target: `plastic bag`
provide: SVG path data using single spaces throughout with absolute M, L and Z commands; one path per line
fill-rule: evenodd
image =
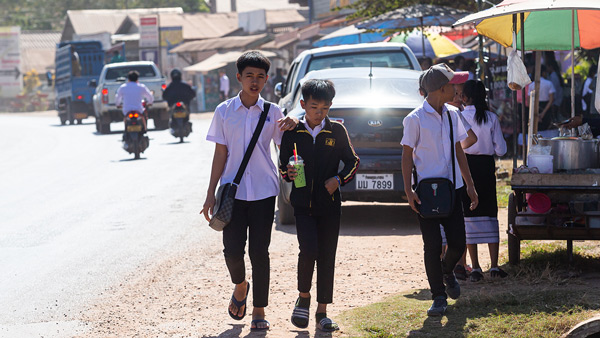
M 592 134 L 590 126 L 586 123 L 578 127 L 578 131 L 580 136 L 583 140 L 589 140 L 593 139 L 593 134 Z
M 532 82 L 527 73 L 526 68 L 522 61 L 518 55 L 517 50 L 513 49 L 508 57 L 507 64 L 507 83 L 509 88 L 514 91 L 520 90 Z

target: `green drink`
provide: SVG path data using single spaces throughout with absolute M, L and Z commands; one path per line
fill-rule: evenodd
M 294 180 L 294 184 L 296 188 L 301 188 L 306 186 L 306 180 L 305 175 L 304 164 L 303 160 L 300 156 L 294 157 L 296 156 L 292 156 L 289 160 L 289 164 L 293 166 L 296 170 L 297 171 L 297 175 L 295 179 Z

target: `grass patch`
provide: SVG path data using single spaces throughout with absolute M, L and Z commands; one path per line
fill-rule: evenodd
M 509 195 L 513 192 L 512 188 L 509 184 L 508 186 L 508 181 L 498 181 L 496 187 L 497 199 L 498 207 L 501 208 L 505 208 L 509 205 L 508 204 Z
M 481 283 L 461 282 L 463 294 L 457 301 L 450 300 L 447 315 L 441 318 L 430 318 L 425 314 L 431 303 L 429 290 L 400 294 L 389 298 L 382 302 L 345 312 L 338 317 L 346 335 L 353 337 L 385 338 L 392 337 L 559 337 L 578 323 L 600 313 L 600 290 L 595 286 L 598 281 L 575 277 L 600 271 L 600 258 L 589 245 L 574 246 L 574 263 L 568 266 L 566 247 L 560 242 L 532 242 L 522 241 L 521 265 L 517 267 L 504 266 L 512 276 L 504 280 L 491 280 L 487 278 Z

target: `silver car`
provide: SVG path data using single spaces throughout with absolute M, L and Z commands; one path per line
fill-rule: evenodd
M 309 72 L 300 82 L 293 94 L 293 101 L 287 114 L 300 118 L 305 114 L 300 105 L 302 83 L 310 79 L 329 79 L 335 84 L 336 94 L 329 113 L 329 119 L 345 124 L 354 148 L 361 160 L 359 169 L 353 181 L 341 188 L 342 200 L 377 202 L 400 202 L 404 196 L 401 168 L 402 147 L 400 143 L 403 135 L 403 118 L 424 101 L 418 90 L 418 79 L 421 71 L 414 70 L 387 68 L 356 67 L 350 68 L 329 69 Z M 291 191 L 291 184 L 281 180 L 281 191 L 278 199 L 280 224 L 292 224 L 294 220 L 292 207 L 289 203 L 289 195 Z

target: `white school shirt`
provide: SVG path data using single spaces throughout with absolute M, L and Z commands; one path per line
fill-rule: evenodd
M 316 138 L 316 137 L 323 128 L 324 128 L 325 124 L 325 119 L 321 120 L 323 121 L 313 129 L 311 129 L 305 117 L 303 117 L 302 120 L 299 121 L 304 124 L 304 125 L 308 132 L 309 131 L 313 138 L 313 143 L 315 142 Z
M 153 96 L 149 89 L 143 84 L 136 82 L 128 81 L 127 83 L 123 84 L 118 88 L 115 101 L 117 106 L 120 106 L 122 103 L 122 111 L 124 115 L 131 111 L 136 111 L 142 113 L 144 109 L 142 103 L 142 99 L 146 99 L 148 104 L 152 104 L 154 100 Z
M 465 107 L 462 113 L 466 121 L 470 123 L 472 129 L 478 138 L 478 141 L 470 147 L 465 149 L 464 152 L 473 155 L 494 155 L 501 156 L 505 154 L 507 150 L 507 146 L 503 136 L 498 118 L 493 112 L 486 111 L 487 121 L 481 125 L 478 124 L 475 117 L 476 109 L 474 105 L 470 105 Z
M 228 151 L 227 160 L 219 183 L 224 184 L 233 182 L 257 125 L 264 106 L 264 99 L 260 97 L 255 105 L 247 108 L 243 105 L 238 95 L 223 102 L 216 108 L 206 140 L 227 146 Z M 236 199 L 251 201 L 260 200 L 278 195 L 279 191 L 279 183 L 278 172 L 271 156 L 271 140 L 280 145 L 282 133 L 276 121 L 284 117 L 279 106 L 272 103 L 263 128 L 241 180 L 236 195 Z
M 454 157 L 456 175 L 454 180 L 451 179 L 452 173 L 452 168 L 450 142 L 450 131 L 447 112 L 451 113 L 454 137 L 454 145 L 467 137 L 466 131 L 459 116 L 458 108 L 452 106 L 447 104 L 443 105 L 443 112 L 442 116 L 436 112 L 426 100 L 422 104 L 414 110 L 403 120 L 404 132 L 401 144 L 412 148 L 414 165 L 417 169 L 417 180 L 421 181 L 422 179 L 440 177 L 449 179 L 455 182 L 455 188 L 457 189 L 463 186 L 463 182 L 460 168 L 456 159 L 456 152 Z
M 551 92 L 553 94 L 556 92 L 552 83 L 552 82 L 542 77 L 540 78 L 539 97 L 539 101 L 541 102 L 545 102 L 549 101 Z M 535 85 L 533 84 L 529 86 L 530 91 L 530 95 L 535 89 Z

